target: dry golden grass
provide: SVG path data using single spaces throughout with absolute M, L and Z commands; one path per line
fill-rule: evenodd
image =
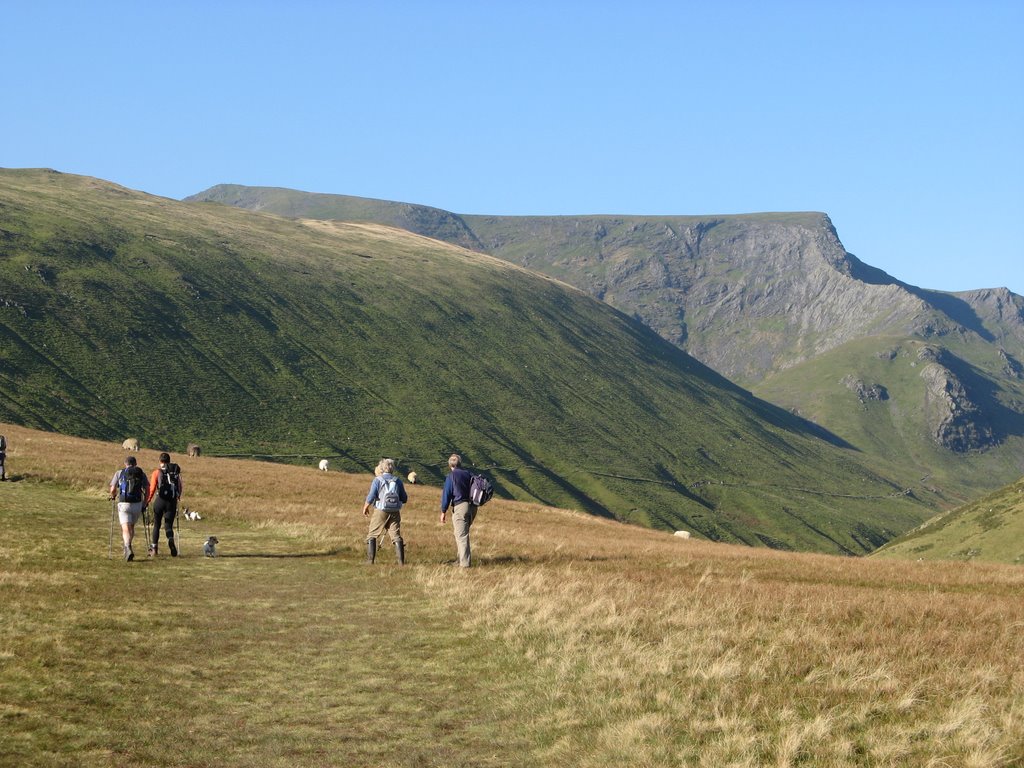
M 565 511 L 496 500 L 482 510 L 472 538 L 478 568 L 465 572 L 443 566 L 455 557 L 450 528 L 437 523 L 439 489 L 413 485 L 402 522 L 416 581 L 468 634 L 484 634 L 503 659 L 501 668 L 519 670 L 501 687 L 535 754 L 523 764 L 598 766 L 1024 766 L 1024 568 L 971 563 L 915 563 L 790 554 L 686 540 Z M 199 509 L 207 521 L 239 519 L 352 559 L 361 557 L 366 520 L 359 514 L 370 477 L 227 459 L 186 460 L 178 457 L 187 486 L 185 504 Z M 10 441 L 10 472 L 28 481 L 56 482 L 100 498 L 125 452 L 114 446 L 0 425 Z M 155 467 L 156 450 L 138 453 L 144 469 Z

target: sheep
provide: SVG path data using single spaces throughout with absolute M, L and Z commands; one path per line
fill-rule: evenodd
M 198 444 L 188 443 L 186 452 L 188 457 L 201 457 L 201 448 Z
M 138 438 L 126 438 L 122 444 L 122 448 L 127 451 L 138 451 L 140 448 L 140 444 Z
M 691 535 L 689 531 L 680 530 L 674 532 L 674 536 L 679 537 L 683 539 L 689 539 Z
M 411 484 L 416 484 L 417 480 L 417 473 L 415 471 L 408 473 L 408 482 Z
M 328 471 L 328 463 L 329 463 L 327 459 L 321 459 L 318 466 L 320 471 L 324 471 L 324 472 Z

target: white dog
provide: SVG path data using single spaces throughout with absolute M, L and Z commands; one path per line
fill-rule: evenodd
M 186 520 L 196 521 L 203 519 L 197 511 L 191 511 L 188 507 L 184 507 L 183 515 Z
M 204 555 L 207 557 L 215 557 L 217 556 L 215 547 L 220 541 L 214 536 L 210 536 L 204 544 Z

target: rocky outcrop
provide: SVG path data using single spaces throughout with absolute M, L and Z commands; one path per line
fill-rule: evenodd
M 1003 363 L 1002 371 L 1004 375 L 1012 378 L 1019 379 L 1024 378 L 1024 369 L 1020 362 L 1007 353 L 1005 349 L 1000 348 L 998 352 Z
M 852 375 L 847 375 L 840 382 L 856 395 L 860 403 L 864 404 L 870 401 L 883 401 L 888 400 L 889 396 L 887 389 L 882 385 L 875 383 L 868 384 L 861 379 L 857 378 Z
M 925 412 L 932 440 L 946 449 L 959 453 L 982 450 L 996 444 L 997 440 L 993 430 L 981 408 L 972 398 L 972 394 L 950 366 L 951 356 L 943 350 L 929 346 L 921 348 L 918 359 L 925 364 L 919 374 L 925 383 Z

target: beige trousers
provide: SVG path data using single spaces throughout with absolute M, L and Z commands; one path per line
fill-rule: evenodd
M 457 548 L 459 567 L 469 568 L 471 564 L 470 529 L 475 518 L 478 508 L 468 502 L 460 502 L 453 507 L 452 520 Z
M 401 517 L 400 511 L 387 511 L 374 508 L 370 518 L 369 529 L 367 540 L 376 539 L 380 539 L 386 531 L 393 542 L 397 543 L 402 541 L 402 538 L 400 529 Z

